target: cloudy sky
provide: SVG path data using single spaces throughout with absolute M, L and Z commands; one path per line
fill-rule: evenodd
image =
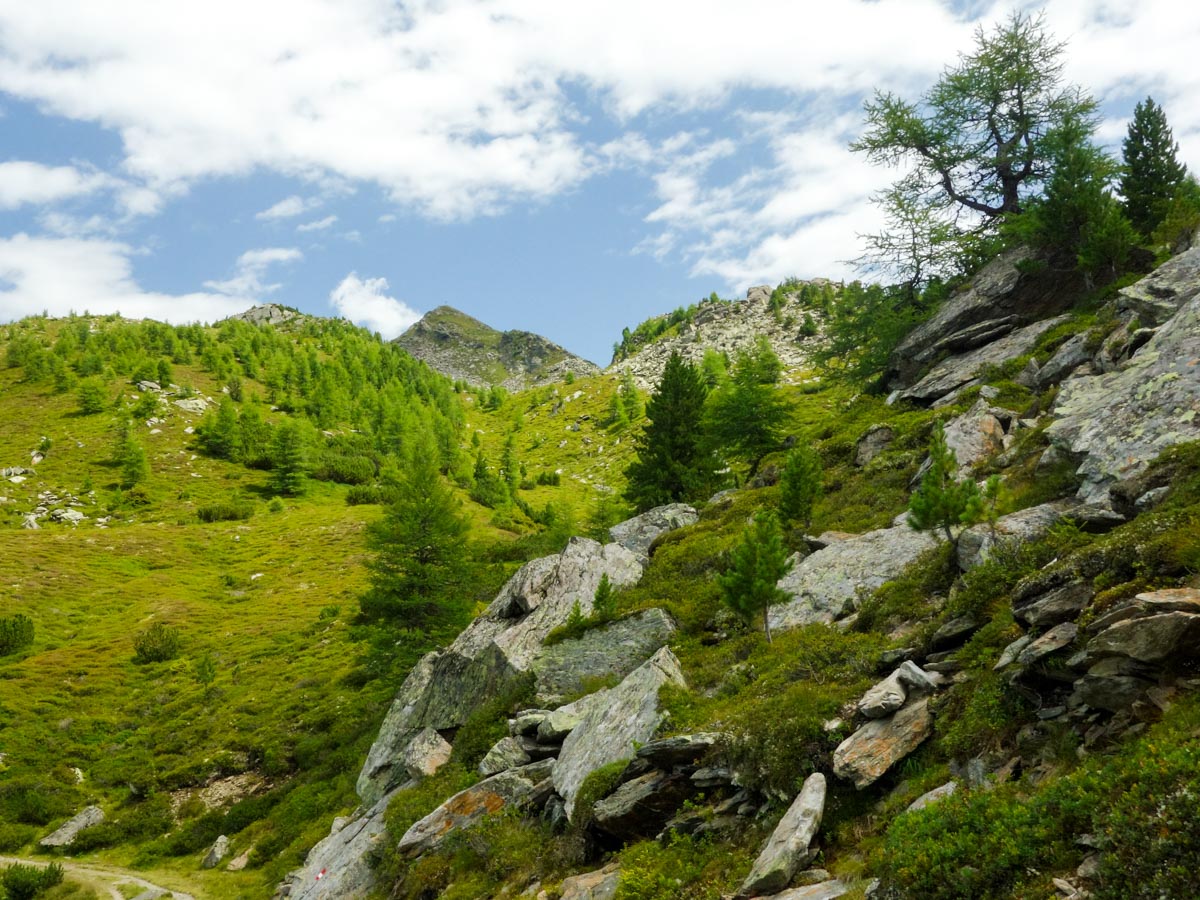
M 205 4 L 144 0 L 0 0 L 0 322 L 36 312 L 106 311 L 178 321 L 211 320 L 272 299 L 321 315 L 343 315 L 392 337 L 434 305 L 452 304 L 498 327 L 536 330 L 603 364 L 621 327 L 708 295 L 739 296 L 748 285 L 797 276 L 844 276 L 875 216 L 867 199 L 890 178 L 844 149 L 861 127 L 861 101 L 877 85 L 914 98 L 985 27 L 1009 14 L 1012 4 L 926 0 L 738 0 L 209 0 Z M 1047 0 L 1050 30 L 1069 42 L 1068 74 L 1104 102 L 1103 138 L 1117 145 L 1134 102 L 1150 93 L 1165 107 L 1189 166 L 1200 171 L 1200 4 L 1169 0 Z

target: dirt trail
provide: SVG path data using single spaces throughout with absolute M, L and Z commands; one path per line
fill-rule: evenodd
M 62 866 L 66 874 L 75 880 L 81 881 L 96 889 L 101 895 L 117 900 L 124 900 L 125 896 L 119 891 L 117 886 L 123 884 L 131 884 L 143 889 L 172 895 L 177 900 L 197 900 L 192 895 L 176 890 L 172 890 L 150 882 L 130 871 L 112 867 L 88 864 L 78 864 L 66 861 L 57 860 Z M 7 865 L 15 863 L 44 867 L 49 864 L 47 860 L 4 856 L 0 856 L 0 865 Z

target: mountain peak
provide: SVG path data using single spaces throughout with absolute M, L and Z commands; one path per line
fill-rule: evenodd
M 453 379 L 465 381 L 473 386 L 499 386 L 513 390 L 564 380 L 568 372 L 578 376 L 594 375 L 600 371 L 598 367 L 537 334 L 516 330 L 502 332 L 451 306 L 442 305 L 429 312 L 394 341 L 411 355 Z

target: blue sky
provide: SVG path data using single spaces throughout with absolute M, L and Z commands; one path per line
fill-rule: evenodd
M 436 0 L 407 4 L 376 0 L 226 0 L 184 5 L 143 0 L 0 0 L 0 322 L 35 312 L 114 311 L 175 321 L 215 320 L 257 302 L 279 301 L 319 315 L 343 315 L 393 337 L 428 308 L 449 303 L 498 327 L 535 330 L 602 364 L 622 327 L 717 291 L 726 297 L 791 275 L 844 277 L 877 216 L 868 199 L 895 174 L 872 169 L 845 149 L 861 126 L 861 100 L 877 85 L 914 98 L 985 27 L 1008 14 L 1011 5 L 927 0 L 830 0 L 817 6 L 781 0 L 606 0 Z M 1200 5 L 1172 1 L 1052 0 L 1044 7 L 1050 31 L 1069 42 L 1067 75 L 1103 100 L 1102 138 L 1117 144 L 1134 101 L 1151 92 L 1167 110 L 1187 163 L 1200 170 Z

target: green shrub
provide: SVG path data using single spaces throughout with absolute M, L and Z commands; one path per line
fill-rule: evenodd
M 255 511 L 252 503 L 240 501 L 228 501 L 201 507 L 197 510 L 197 516 L 202 523 L 210 523 L 226 521 L 238 521 L 250 519 Z
M 364 456 L 355 456 L 327 453 L 319 458 L 311 473 L 314 479 L 350 485 L 362 485 L 371 482 L 376 476 L 377 472 L 375 463 L 371 458 Z
M 747 873 L 754 852 L 744 852 L 718 840 L 684 836 L 671 839 L 663 845 L 647 841 L 625 849 L 621 854 L 620 879 L 615 900 L 716 900 L 731 893 L 730 888 Z
M 11 655 L 29 646 L 33 643 L 35 632 L 34 623 L 29 617 L 19 613 L 11 616 L 0 618 L 0 656 Z
M 7 900 L 32 900 L 40 894 L 61 883 L 64 877 L 64 870 L 59 863 L 50 863 L 46 868 L 17 863 L 7 867 L 0 877 L 0 887 L 3 887 Z
M 177 628 L 159 622 L 153 624 L 136 636 L 134 640 L 135 653 L 134 662 L 141 664 L 168 661 L 178 656 L 180 648 L 180 634 Z
M 19 850 L 35 838 L 37 833 L 36 829 L 30 826 L 11 823 L 0 823 L 0 852 L 11 853 Z

